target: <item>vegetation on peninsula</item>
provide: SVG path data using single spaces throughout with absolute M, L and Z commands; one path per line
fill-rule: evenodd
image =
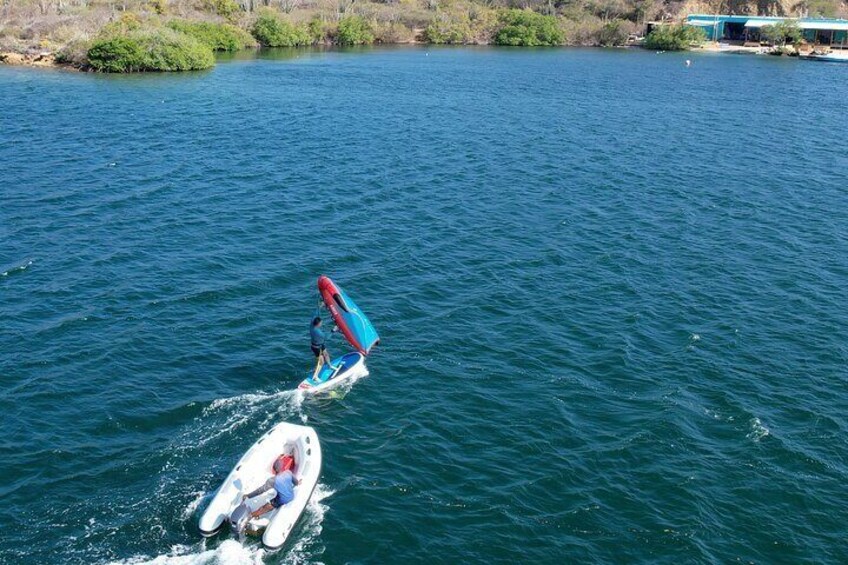
M 193 37 L 215 51 L 234 51 L 257 46 L 257 39 L 245 30 L 231 24 L 206 21 L 193 21 L 178 19 L 168 21 L 167 26 L 174 30 Z
M 200 70 L 212 67 L 215 61 L 210 48 L 199 41 L 187 35 L 167 28 L 158 27 L 146 27 L 119 35 L 109 35 L 95 40 L 87 51 L 86 57 L 88 65 L 94 70 L 108 72 L 179 71 Z

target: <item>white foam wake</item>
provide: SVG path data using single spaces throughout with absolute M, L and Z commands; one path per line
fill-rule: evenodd
M 300 408 L 303 398 L 302 391 L 296 390 L 287 390 L 265 393 L 247 393 L 228 398 L 218 399 L 212 402 L 208 407 L 204 409 L 204 415 L 206 415 L 217 412 L 224 408 L 228 408 L 234 406 L 242 408 L 255 406 L 264 404 L 271 401 L 283 400 L 294 409 Z
M 295 565 L 312 562 L 316 562 L 313 558 L 319 554 L 321 550 L 315 547 L 323 528 L 322 525 L 328 506 L 321 502 L 333 495 L 335 491 L 319 483 L 316 487 L 303 515 L 303 532 L 297 540 L 291 547 L 285 558 L 284 563 Z
M 294 416 L 306 424 L 307 418 L 302 410 L 303 392 L 296 389 L 262 393 L 248 393 L 216 400 L 202 410 L 202 414 L 195 419 L 194 425 L 185 431 L 177 442 L 175 449 L 180 452 L 197 450 L 218 439 L 246 425 L 255 426 L 257 437 L 272 424 Z M 262 416 L 261 421 L 256 418 Z
M 125 560 L 111 562 L 110 565 L 261 565 L 267 552 L 258 545 L 243 545 L 232 539 L 227 539 L 213 549 L 207 549 L 205 540 L 193 545 L 173 545 L 168 553 L 154 557 L 146 556 L 135 556 Z M 319 483 L 306 507 L 302 520 L 302 526 L 295 531 L 300 531 L 299 536 L 286 551 L 283 563 L 294 565 L 316 562 L 315 557 L 323 551 L 317 545 L 322 529 L 322 523 L 328 507 L 322 502 L 335 493 L 327 487 Z M 200 499 L 199 498 L 185 511 L 190 514 Z
M 767 427 L 763 425 L 759 418 L 755 418 L 751 419 L 749 423 L 752 430 L 745 436 L 749 439 L 753 440 L 754 442 L 758 442 L 765 437 L 770 436 L 770 431 Z
M 247 547 L 234 540 L 226 540 L 214 549 L 205 549 L 202 544 L 195 546 L 177 545 L 172 547 L 169 553 L 155 557 L 138 556 L 122 561 L 114 561 L 109 565 L 257 565 L 263 563 L 264 549 Z
M 31 259 L 25 263 L 14 267 L 7 270 L 1 273 L 0 272 L 0 276 L 5 277 L 18 272 L 24 271 L 34 263 Z
M 181 517 L 183 521 L 189 521 L 201 504 L 209 495 L 204 491 L 195 491 L 192 493 L 194 497 L 192 501 L 187 505 L 182 514 Z

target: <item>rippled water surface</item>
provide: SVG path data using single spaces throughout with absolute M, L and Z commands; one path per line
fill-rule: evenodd
M 191 563 L 733 562 L 845 563 L 848 467 L 848 216 L 846 131 L 848 67 L 774 58 L 568 50 L 400 49 L 345 53 L 297 53 L 222 62 L 210 73 L 116 77 L 0 67 L 0 407 L 4 426 L 0 441 L 0 561 L 7 563 Z M 195 524 L 210 494 L 257 436 L 281 420 L 309 423 L 321 435 L 326 464 L 316 497 L 283 552 L 270 555 L 222 537 L 202 542 Z M 312 362 L 306 335 L 320 273 L 330 274 L 351 292 L 381 332 L 382 344 L 369 361 L 372 375 L 329 397 L 303 400 L 291 392 Z

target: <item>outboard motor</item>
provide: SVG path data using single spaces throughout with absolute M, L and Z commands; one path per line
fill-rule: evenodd
M 229 518 L 230 526 L 232 532 L 242 538 L 251 516 L 251 510 L 246 502 L 242 502 L 231 514 Z

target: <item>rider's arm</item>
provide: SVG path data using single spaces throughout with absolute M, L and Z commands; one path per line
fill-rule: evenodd
M 263 493 L 273 488 L 274 484 L 274 478 L 273 476 L 267 480 L 264 484 L 255 490 L 245 495 L 244 494 L 244 498 L 251 498 Z

